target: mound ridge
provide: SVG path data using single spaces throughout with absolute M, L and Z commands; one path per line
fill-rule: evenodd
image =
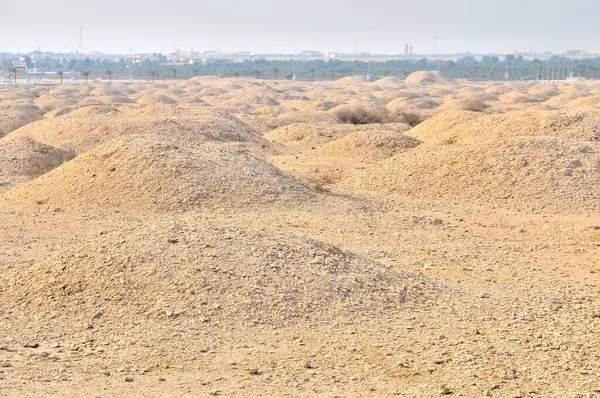
M 48 322 L 66 317 L 83 321 L 92 320 L 100 334 L 110 322 L 122 322 L 124 317 L 143 322 L 158 322 L 178 317 L 230 324 L 241 327 L 251 322 L 283 326 L 305 321 L 328 321 L 337 315 L 357 319 L 395 311 L 399 308 L 427 303 L 441 288 L 422 277 L 388 268 L 356 255 L 317 241 L 287 235 L 275 236 L 259 236 L 238 230 L 216 229 L 193 224 L 189 228 L 181 222 L 177 228 L 165 224 L 142 228 L 132 228 L 125 233 L 111 232 L 91 241 L 66 250 L 41 263 L 21 268 L 17 278 L 9 272 L 0 276 L 0 294 L 8 299 L 0 305 L 4 308 L 18 307 L 19 312 L 32 313 Z M 177 244 L 169 244 L 169 240 L 177 239 Z M 62 326 L 69 329 L 73 321 Z
M 74 157 L 74 154 L 70 151 L 45 145 L 28 138 L 22 137 L 18 137 L 11 139 L 8 138 L 0 139 L 0 188 L 10 186 L 18 186 L 55 168 Z
M 165 105 L 174 104 L 178 102 L 170 97 L 164 94 L 154 94 L 150 95 L 144 96 L 137 100 L 138 103 L 146 105 L 158 105 L 162 104 Z
M 127 135 L 136 134 L 153 135 L 191 142 L 216 141 L 223 142 L 241 142 L 267 145 L 268 141 L 259 136 L 246 124 L 234 117 L 220 115 L 215 113 L 207 113 L 200 116 L 186 116 L 166 117 L 155 115 L 151 114 L 104 114 L 68 115 L 58 118 L 43 120 L 27 125 L 11 134 L 20 136 L 28 137 L 45 144 L 58 147 L 70 147 L 78 153 L 82 153 L 114 138 Z
M 401 79 L 389 76 L 387 77 L 381 78 L 373 82 L 372 85 L 375 86 L 385 88 L 398 88 L 403 87 L 403 82 Z
M 596 141 L 600 139 L 600 112 L 596 111 L 559 110 L 555 111 L 520 111 L 503 114 L 482 114 L 477 112 L 452 110 L 440 113 L 412 129 L 408 134 L 413 137 L 423 142 L 432 144 L 457 143 L 466 143 L 478 141 L 484 141 L 504 137 L 529 136 L 553 136 L 577 139 L 587 141 Z
M 118 138 L 79 156 L 70 162 L 16 190 L 9 192 L 12 200 L 30 203 L 45 203 L 54 208 L 114 208 L 134 212 L 156 211 L 179 212 L 207 206 L 212 208 L 251 207 L 265 204 L 282 205 L 307 201 L 314 197 L 313 192 L 301 183 L 261 159 L 248 154 L 246 150 L 218 143 L 191 144 L 181 143 L 178 147 L 171 139 L 152 136 L 133 135 Z
M 445 84 L 449 83 L 449 80 L 443 76 L 440 72 L 436 71 L 417 71 L 408 76 L 405 80 L 405 84 L 412 85 L 418 85 L 441 84 Z
M 289 112 L 283 112 L 276 116 L 258 114 L 249 116 L 244 119 L 246 121 L 258 131 L 265 133 L 268 133 L 277 128 L 294 124 L 336 124 L 340 122 L 335 116 L 323 111 L 293 111 Z
M 362 131 L 352 133 L 341 138 L 327 143 L 308 153 L 308 157 L 315 158 L 329 157 L 367 160 L 373 161 L 384 159 L 392 156 L 397 153 L 417 147 L 420 142 L 413 138 L 396 131 L 381 129 L 382 130 Z
M 301 149 L 308 149 L 319 146 L 355 133 L 366 133 L 363 138 L 367 138 L 366 134 L 370 132 L 379 132 L 383 130 L 397 133 L 401 133 L 408 130 L 410 126 L 403 124 L 387 124 L 389 125 L 373 124 L 360 125 L 344 124 L 314 123 L 296 123 L 281 127 L 265 135 L 265 138 L 275 142 L 284 144 L 290 148 Z
M 0 137 L 13 131 L 29 123 L 39 120 L 43 118 L 44 111 L 35 105 L 30 103 L 22 103 L 7 101 L 0 101 Z
M 550 137 L 517 137 L 463 145 L 449 145 L 445 147 L 433 147 L 421 146 L 412 151 L 398 155 L 380 163 L 380 167 L 369 169 L 356 173 L 340 184 L 345 190 L 392 192 L 426 199 L 439 198 L 457 201 L 516 207 L 531 210 L 548 209 L 558 211 L 567 208 L 593 210 L 600 208 L 600 152 L 596 146 L 573 140 Z

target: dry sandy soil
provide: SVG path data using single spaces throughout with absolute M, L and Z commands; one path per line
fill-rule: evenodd
M 209 78 L 154 83 L 0 87 L 0 390 L 2 397 L 201 397 L 315 397 L 600 397 L 600 127 L 600 85 L 592 82 L 558 86 L 522 84 L 477 84 L 447 81 L 433 74 L 419 73 L 402 82 L 389 77 L 372 83 L 358 77 L 323 83 Z M 354 113 L 385 115 L 384 123 L 346 124 L 343 116 Z

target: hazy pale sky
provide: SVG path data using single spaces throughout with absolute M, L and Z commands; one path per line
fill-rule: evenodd
M 600 0 L 362 0 L 259 0 L 243 1 L 221 0 L 96 0 L 0 0 L 0 50 L 8 52 L 29 52 L 41 46 L 44 51 L 63 52 L 66 44 L 69 52 L 78 48 L 79 27 L 83 26 L 84 52 L 97 51 L 127 53 L 130 47 L 136 52 L 171 52 L 176 48 L 204 51 L 219 48 L 224 51 L 283 52 L 308 49 L 327 51 L 353 52 L 355 41 L 359 51 L 386 53 L 404 52 L 404 43 L 413 44 L 415 52 L 424 54 L 433 52 L 434 35 L 438 37 L 438 53 L 470 52 L 493 52 L 507 50 L 551 50 L 557 52 L 576 48 L 600 52 Z

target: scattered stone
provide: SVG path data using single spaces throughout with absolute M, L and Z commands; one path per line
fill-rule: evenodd
M 12 364 L 10 362 L 6 361 L 0 361 L 0 368 L 7 368 L 12 367 Z
M 253 375 L 259 375 L 260 373 L 258 369 L 254 368 L 248 371 L 248 374 Z
M 97 312 L 90 318 L 94 320 L 95 319 L 99 319 L 104 313 L 104 311 L 99 311 Z
M 449 395 L 453 394 L 452 390 L 445 384 L 443 384 L 440 388 L 439 393 L 442 395 Z
M 129 376 L 124 378 L 125 382 L 134 382 L 134 378 Z
M 517 379 L 517 375 L 515 371 L 510 369 L 507 369 L 504 376 L 505 380 L 512 380 Z
M 29 342 L 23 345 L 25 346 L 23 347 L 28 348 L 32 348 L 34 349 L 39 347 L 41 345 L 37 342 Z

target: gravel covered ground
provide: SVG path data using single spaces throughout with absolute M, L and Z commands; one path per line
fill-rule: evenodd
M 0 137 L 0 164 L 12 169 L 0 171 L 0 385 L 1 396 L 114 397 L 180 396 L 371 397 L 600 397 L 600 291 L 598 281 L 600 245 L 599 176 L 597 133 L 594 84 L 543 88 L 533 85 L 479 85 L 427 79 L 409 85 L 390 79 L 372 83 L 357 79 L 315 84 L 258 80 L 197 78 L 152 84 L 0 88 L 0 108 L 32 113 L 29 123 Z M 335 112 L 340 105 L 380 112 L 372 107 L 402 108 L 403 118 L 360 126 L 342 124 Z M 484 101 L 483 113 L 449 108 L 462 99 Z M 408 122 L 417 112 L 424 121 L 414 128 Z

